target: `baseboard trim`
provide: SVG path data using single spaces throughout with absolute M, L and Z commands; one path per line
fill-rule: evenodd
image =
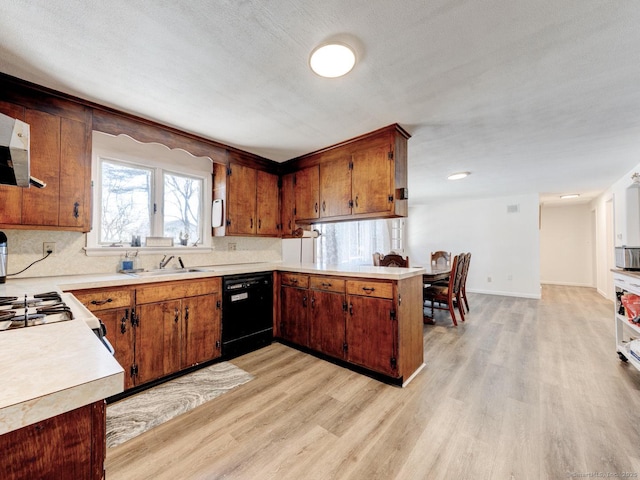
M 540 300 L 541 298 L 541 294 L 534 294 L 517 292 L 497 291 L 492 291 L 473 289 L 466 290 L 470 293 L 476 293 L 489 295 L 502 296 L 506 296 L 524 298 L 528 298 Z

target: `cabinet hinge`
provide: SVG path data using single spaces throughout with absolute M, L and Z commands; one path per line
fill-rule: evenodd
M 216 340 L 215 345 L 216 345 L 216 349 L 220 349 L 221 348 L 221 344 L 219 340 Z
M 393 160 L 394 157 L 393 152 L 394 151 L 389 151 L 388 154 L 388 158 L 389 160 Z
M 353 200 L 349 200 L 348 204 L 349 206 L 349 208 L 353 208 L 354 204 Z
M 133 364 L 131 367 L 130 372 L 130 376 L 133 377 L 137 376 L 138 374 L 138 368 L 137 364 Z
M 345 343 L 343 343 L 343 350 L 346 354 L 348 351 L 348 345 L 345 341 Z
M 391 203 L 393 202 L 393 195 L 389 195 L 388 198 L 388 202 Z
M 226 225 L 227 227 L 231 225 L 231 220 L 227 219 L 226 221 Z
M 397 361 L 395 357 L 391 357 L 390 360 L 390 365 L 392 369 L 396 369 L 397 363 Z
M 346 301 L 344 302 L 343 303 L 343 311 L 345 311 L 345 313 L 348 309 L 348 305 Z
M 135 327 L 139 326 L 139 316 L 136 314 L 135 309 L 132 309 L 131 316 L 131 325 Z
M 219 309 L 221 308 L 221 302 L 222 301 L 218 300 L 216 302 L 216 308 Z
M 232 170 L 230 166 L 228 166 L 226 170 L 226 174 L 227 176 L 231 176 L 232 174 Z
M 354 166 L 353 161 L 350 161 L 348 167 L 349 170 L 353 170 Z
M 396 312 L 395 310 L 391 310 L 390 313 L 390 318 L 393 322 L 396 318 Z

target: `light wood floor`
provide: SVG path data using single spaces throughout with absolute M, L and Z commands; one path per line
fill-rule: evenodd
M 107 452 L 106 479 L 333 479 L 555 479 L 617 474 L 640 472 L 640 372 L 619 360 L 615 352 L 613 306 L 592 289 L 545 285 L 542 300 L 479 295 L 470 295 L 471 310 L 466 323 L 454 328 L 443 311 L 436 314 L 436 326 L 424 326 L 425 369 L 405 389 L 389 386 L 277 343 L 232 361 L 255 376 L 254 380 L 170 422 Z

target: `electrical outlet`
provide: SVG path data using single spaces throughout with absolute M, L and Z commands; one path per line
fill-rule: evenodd
M 231 251 L 236 251 L 237 249 L 237 244 L 232 242 L 230 243 L 228 243 L 228 250 Z
M 490 277 L 487 277 L 487 283 L 491 283 L 492 281 L 492 277 L 488 276 Z
M 55 253 L 55 246 L 56 246 L 55 242 L 44 242 L 43 245 L 43 255 L 45 255 L 45 256 L 49 253 L 52 255 L 56 254 Z
M 513 279 L 512 275 L 510 273 L 507 277 L 508 282 L 509 281 L 512 281 Z

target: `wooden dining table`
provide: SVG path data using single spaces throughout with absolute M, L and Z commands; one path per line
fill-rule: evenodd
M 430 265 L 422 267 L 426 270 L 423 274 L 423 285 L 431 284 L 437 281 L 444 280 L 448 280 L 451 272 L 451 266 L 435 266 Z M 424 324 L 434 325 L 434 319 L 427 315 L 423 315 L 423 320 Z M 424 298 L 423 300 L 423 309 L 424 307 Z

